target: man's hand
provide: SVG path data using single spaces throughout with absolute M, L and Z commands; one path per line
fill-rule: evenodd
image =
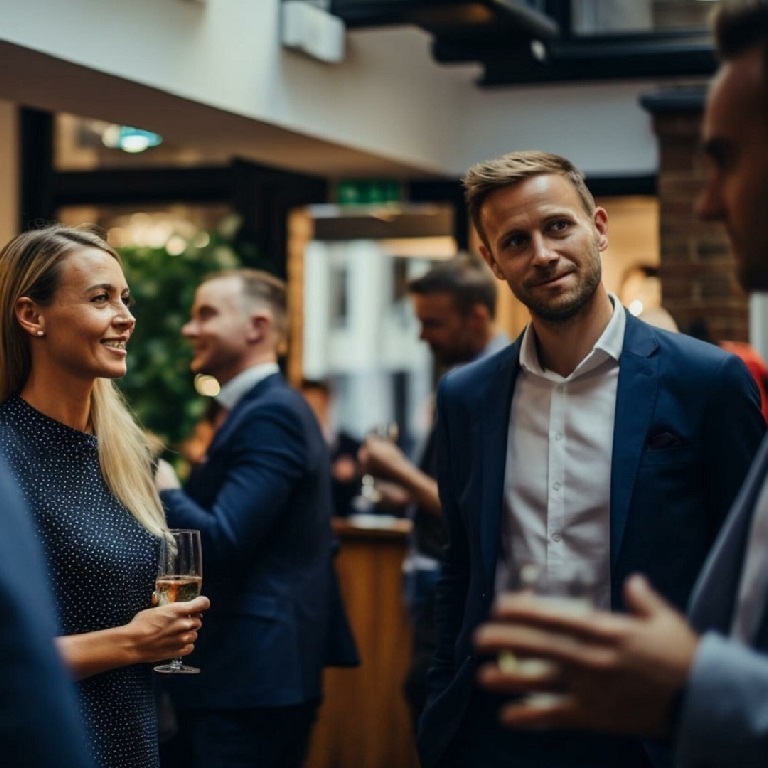
M 669 732 L 673 703 L 686 682 L 699 639 L 683 617 L 654 592 L 643 577 L 633 575 L 625 583 L 625 596 L 630 615 L 597 611 L 579 614 L 563 612 L 546 600 L 524 595 L 506 594 L 500 596 L 494 607 L 492 621 L 480 627 L 475 636 L 476 647 L 482 654 L 503 653 L 551 660 L 556 663 L 535 676 L 523 674 L 506 662 L 502 671 L 497 663 L 485 664 L 479 671 L 479 685 L 495 692 L 515 694 L 536 691 L 563 693 L 545 704 L 525 704 L 523 700 L 505 705 L 500 712 L 501 722 L 510 727 L 576 728 L 659 737 Z
M 358 452 L 358 461 L 363 472 L 371 474 L 378 478 L 399 481 L 403 474 L 407 472 L 410 466 L 410 462 L 400 448 L 389 439 L 372 435 L 366 437 Z
M 160 491 L 180 488 L 180 483 L 176 474 L 172 466 L 167 461 L 160 459 L 158 463 L 154 478 L 157 490 Z

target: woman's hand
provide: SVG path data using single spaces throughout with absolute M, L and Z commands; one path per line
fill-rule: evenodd
M 202 613 L 210 607 L 210 602 L 207 597 L 201 596 L 191 601 L 170 603 L 162 606 L 146 609 L 138 613 L 125 628 L 132 640 L 137 663 L 151 662 L 188 655 L 192 653 L 202 622 Z
M 202 623 L 202 615 L 210 606 L 210 602 L 206 596 L 200 596 L 191 601 L 172 603 L 142 610 L 126 625 L 82 634 L 57 637 L 57 646 L 64 662 L 77 680 L 119 667 L 139 663 L 149 663 L 191 654 Z

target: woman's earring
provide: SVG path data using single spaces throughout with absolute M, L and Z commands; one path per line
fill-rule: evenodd
M 44 331 L 42 330 L 38 330 L 36 333 L 37 336 L 40 337 L 44 336 Z

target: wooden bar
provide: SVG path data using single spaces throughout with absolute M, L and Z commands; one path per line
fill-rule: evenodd
M 341 545 L 336 562 L 342 593 L 361 657 L 361 666 L 353 669 L 328 668 L 325 672 L 325 697 L 313 735 L 307 768 L 418 768 L 409 710 L 401 692 L 411 654 L 411 631 L 402 596 L 402 564 L 406 550 L 410 521 L 383 519 L 377 528 L 337 519 L 333 523 Z

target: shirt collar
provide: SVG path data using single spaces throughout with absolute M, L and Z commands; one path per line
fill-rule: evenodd
M 615 294 L 608 293 L 613 307 L 612 315 L 603 332 L 596 342 L 593 348 L 572 373 L 568 378 L 579 376 L 594 367 L 607 358 L 612 358 L 617 362 L 622 352 L 626 321 L 625 313 Z M 520 357 L 520 365 L 529 372 L 538 375 L 556 375 L 549 371 L 545 371 L 539 361 L 535 341 L 535 334 L 530 323 L 525 329 L 521 344 Z
M 272 374 L 279 372 L 279 367 L 276 361 L 253 366 L 243 371 L 224 384 L 215 399 L 221 406 L 231 411 L 245 394 L 255 385 Z

